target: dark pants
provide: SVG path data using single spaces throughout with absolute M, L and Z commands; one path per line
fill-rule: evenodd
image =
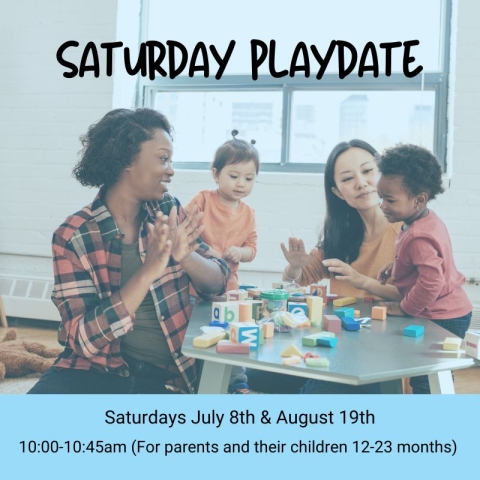
M 464 316 L 449 320 L 432 320 L 433 322 L 459 337 L 463 339 L 470 325 L 472 314 L 471 312 Z M 430 394 L 430 388 L 427 374 L 422 376 L 414 377 L 410 378 L 410 385 L 414 394 Z
M 125 360 L 129 365 L 129 376 L 123 376 L 112 373 L 105 373 L 92 369 L 87 371 L 83 370 L 60 368 L 51 367 L 39 380 L 28 393 L 33 394 L 166 394 L 177 393 L 165 388 L 166 381 L 173 377 L 170 373 L 152 364 L 129 358 Z
M 289 375 L 257 370 L 247 368 L 246 373 L 250 389 L 256 391 L 267 394 L 298 394 L 305 382 L 305 378 Z

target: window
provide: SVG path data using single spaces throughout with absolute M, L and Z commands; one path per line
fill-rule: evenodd
M 236 41 L 235 49 L 221 80 L 214 79 L 215 70 L 206 79 L 200 74 L 190 78 L 185 71 L 174 79 L 159 77 L 152 81 L 140 76 L 136 105 L 155 108 L 166 114 L 175 129 L 177 140 L 175 154 L 176 168 L 208 168 L 217 147 L 230 138 L 232 129 L 239 129 L 239 138 L 256 140 L 261 157 L 263 171 L 322 172 L 329 152 L 338 142 L 358 137 L 367 141 L 380 151 L 399 142 L 420 144 L 433 151 L 445 167 L 447 126 L 447 102 L 451 0 L 407 0 L 395 4 L 378 0 L 367 0 L 363 2 L 298 0 L 294 9 L 272 19 L 269 9 L 252 0 L 246 0 L 234 11 L 225 11 L 224 2 L 213 0 L 209 2 L 209 10 L 222 13 L 208 16 L 205 5 L 166 4 L 156 0 L 142 0 L 141 38 L 166 43 L 168 39 L 181 42 L 190 53 L 198 41 L 215 45 L 223 55 L 232 38 Z M 258 80 L 252 80 L 250 60 L 250 39 L 260 39 L 268 45 L 271 39 L 276 39 L 275 70 L 289 69 L 295 47 L 300 42 L 315 46 L 323 57 L 332 40 L 347 40 L 358 50 L 358 58 L 367 42 L 372 42 L 377 47 L 380 71 L 377 79 L 368 71 L 360 78 L 357 70 L 340 80 L 338 73 L 338 60 L 335 53 L 321 80 L 315 79 L 319 65 L 310 57 L 311 74 L 308 79 L 303 72 L 297 72 L 294 77 L 273 78 L 265 61 L 260 67 Z M 392 50 L 391 75 L 385 75 L 386 53 L 378 47 L 381 42 L 419 40 L 420 44 L 410 51 L 417 59 L 411 66 L 423 65 L 423 73 L 408 79 L 402 71 L 403 49 Z M 180 13 L 182 8 L 190 8 L 188 19 Z M 182 19 L 174 22 L 168 20 L 177 15 Z

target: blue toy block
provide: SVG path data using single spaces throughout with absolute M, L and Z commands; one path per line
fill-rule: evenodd
M 289 302 L 288 305 L 288 311 L 294 314 L 302 313 L 306 316 L 308 317 L 308 307 L 306 303 L 293 302 Z
M 333 347 L 337 344 L 338 340 L 337 338 L 329 337 L 319 337 L 321 338 L 317 338 L 317 344 L 318 346 Z
M 419 325 L 410 325 L 404 328 L 404 336 L 415 337 L 416 337 L 420 336 L 424 334 L 424 327 Z
M 343 317 L 342 319 L 341 317 L 342 325 L 342 326 L 345 330 L 352 331 L 360 330 L 360 326 L 359 323 L 354 320 L 354 318 L 350 317 Z
M 334 309 L 334 314 L 340 318 L 351 317 L 349 318 L 354 318 L 354 308 L 348 307 L 342 307 L 335 310 Z
M 215 321 L 216 320 L 209 322 L 209 326 L 213 326 L 220 327 L 225 329 L 229 327 L 229 323 L 227 322 L 223 322 Z

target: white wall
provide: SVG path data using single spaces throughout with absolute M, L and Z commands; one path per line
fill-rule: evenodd
M 95 192 L 82 187 L 70 177 L 79 147 L 78 137 L 87 127 L 112 107 L 131 106 L 134 85 L 131 78 L 115 85 L 112 78 L 64 79 L 55 58 L 56 49 L 66 40 L 75 39 L 83 45 L 88 41 L 94 41 L 97 45 L 104 41 L 125 40 L 126 31 L 117 30 L 117 10 L 125 8 L 125 0 L 92 1 L 45 1 L 39 2 L 23 0 L 1 4 L 0 20 L 0 272 L 51 275 L 50 242 L 52 232 L 68 215 L 91 201 Z M 449 189 L 437 202 L 435 208 L 450 229 L 458 268 L 467 276 L 480 279 L 480 217 L 477 213 L 480 200 L 480 163 L 477 157 L 480 150 L 480 30 L 479 26 L 480 4 L 477 0 L 454 1 L 454 9 L 458 8 L 452 54 L 453 62 L 449 111 Z M 286 240 L 291 233 L 304 238 L 308 248 L 315 244 L 325 211 L 322 175 L 262 173 L 248 202 L 257 210 L 259 245 L 257 258 L 250 264 L 242 265 L 241 280 L 265 285 L 278 276 L 284 265 L 278 242 Z M 184 203 L 202 188 L 215 188 L 209 172 L 177 171 L 172 190 Z M 135 39 L 135 33 L 129 32 L 130 37 Z M 189 140 L 178 138 L 177 142 Z

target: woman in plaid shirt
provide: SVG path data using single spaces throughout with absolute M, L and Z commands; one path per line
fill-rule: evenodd
M 93 203 L 68 218 L 54 233 L 52 246 L 55 281 L 52 299 L 59 310 L 62 320 L 59 331 L 59 341 L 65 348 L 52 367 L 28 393 L 150 393 L 195 392 L 197 376 L 194 359 L 182 356 L 181 347 L 190 315 L 189 285 L 193 285 L 204 299 L 224 292 L 230 273 L 224 261 L 208 255 L 208 246 L 201 241 L 202 213 L 193 210 L 188 217 L 177 199 L 167 193 L 174 171 L 171 164 L 173 149 L 170 124 L 165 116 L 151 109 L 117 109 L 108 113 L 81 138 L 84 150 L 73 172 L 82 185 L 101 188 Z

